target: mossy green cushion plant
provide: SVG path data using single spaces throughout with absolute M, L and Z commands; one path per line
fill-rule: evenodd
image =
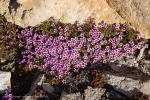
M 141 33 L 130 28 L 129 24 L 126 23 L 122 24 L 117 24 L 109 25 L 103 21 L 97 25 L 92 17 L 88 19 L 81 25 L 78 21 L 73 24 L 65 24 L 54 20 L 54 18 L 50 18 L 49 21 L 46 21 L 39 25 L 35 27 L 29 27 L 21 30 L 15 29 L 15 36 L 11 33 L 3 32 L 4 34 L 1 35 L 1 40 L 5 46 L 6 51 L 12 50 L 15 42 L 19 50 L 21 50 L 21 54 L 19 64 L 26 64 L 30 67 L 36 68 L 41 67 L 49 70 L 51 75 L 54 75 L 60 79 L 62 79 L 62 83 L 66 83 L 65 75 L 69 75 L 73 72 L 78 72 L 79 69 L 87 67 L 88 63 L 94 64 L 98 62 L 106 63 L 110 60 L 120 57 L 121 58 L 127 55 L 134 54 L 135 50 L 140 49 L 144 46 L 148 47 L 145 39 L 141 38 Z M 4 30 L 7 25 L 5 25 Z
M 17 55 L 18 49 L 18 45 L 19 39 L 18 41 L 16 37 L 17 35 L 17 31 L 24 29 L 22 28 L 21 27 L 6 21 L 7 20 L 3 17 L 5 16 L 0 15 L 0 48 L 1 54 L 0 52 L 0 57 L 5 58 L 7 60 L 11 61 L 15 59 Z

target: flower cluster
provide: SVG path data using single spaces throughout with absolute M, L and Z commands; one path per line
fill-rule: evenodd
M 5 91 L 7 92 L 3 95 L 2 100 L 13 100 L 13 95 L 9 92 L 11 92 L 11 89 L 8 89 L 8 91 Z
M 64 79 L 66 75 L 70 75 L 71 71 L 78 72 L 79 68 L 84 68 L 86 67 L 88 62 L 91 62 L 92 64 L 96 63 L 100 61 L 104 63 L 105 63 L 111 59 L 114 59 L 119 57 L 121 58 L 127 55 L 132 54 L 133 54 L 135 50 L 142 48 L 144 45 L 148 48 L 148 44 L 146 46 L 144 41 L 141 41 L 141 33 L 136 34 L 138 39 L 140 39 L 138 43 L 133 40 L 123 38 L 126 36 L 127 27 L 126 24 L 120 25 L 122 24 L 114 24 L 111 26 L 104 22 L 100 23 L 100 27 L 98 27 L 95 23 L 94 19 L 89 20 L 85 20 L 85 24 L 81 25 L 78 21 L 76 25 L 75 24 L 76 31 L 74 31 L 68 26 L 59 26 L 55 24 L 54 19 L 52 19 L 52 23 L 48 26 L 52 28 L 51 30 L 50 28 L 50 34 L 44 32 L 40 33 L 37 33 L 33 27 L 27 28 L 23 30 L 19 31 L 20 30 L 16 30 L 16 36 L 12 36 L 8 31 L 6 35 L 2 35 L 1 38 L 7 40 L 4 38 L 10 39 L 9 45 L 6 45 L 6 48 L 10 50 L 12 46 L 13 45 L 17 43 L 18 46 L 22 52 L 22 58 L 19 62 L 19 64 L 28 64 L 29 68 L 30 67 L 38 68 L 36 67 L 49 68 L 50 70 L 50 74 L 52 75 L 56 75 L 59 79 Z M 112 33 L 104 33 L 111 28 L 113 29 Z M 126 43 L 122 42 L 124 40 L 131 40 Z M 90 29 L 85 31 L 84 26 L 88 28 Z M 79 36 L 74 36 L 73 34 L 73 32 Z M 62 80 L 64 84 L 67 80 Z M 8 24 L 6 26 L 10 27 Z M 90 26 L 86 25 L 90 24 Z M 45 30 L 48 31 L 49 29 Z
M 40 35 L 36 33 L 34 33 L 32 29 L 27 29 L 29 30 L 23 31 L 26 33 L 22 36 L 26 36 L 24 37 L 26 40 L 26 50 L 22 52 L 22 56 L 23 58 L 19 63 L 21 64 L 26 63 L 30 66 L 28 67 L 34 67 L 35 68 L 39 66 L 35 59 L 39 59 L 38 60 L 42 59 L 42 67 L 45 68 L 49 68 L 51 69 L 50 73 L 53 75 L 57 75 L 59 79 L 63 79 L 63 75 L 68 75 L 70 74 L 70 70 L 74 70 L 76 72 L 81 68 L 85 68 L 87 64 L 87 56 L 88 55 L 84 54 L 84 60 L 79 54 L 79 50 L 83 47 L 86 42 L 86 40 L 83 36 L 79 38 L 76 37 L 72 38 L 69 41 L 67 34 L 62 35 L 61 33 L 58 37 L 52 37 L 51 35 L 45 34 Z M 72 65 L 72 69 L 71 67 Z M 65 29 L 66 31 L 66 28 Z
M 6 93 L 2 98 L 2 100 L 13 100 L 13 98 L 12 94 L 10 94 Z
M 109 40 L 104 40 L 104 35 L 97 29 L 93 29 L 88 33 L 92 36 L 91 37 L 87 39 L 92 43 L 90 45 L 89 43 L 87 50 L 90 54 L 90 57 L 94 58 L 93 59 L 93 63 L 95 63 L 99 61 L 103 61 L 101 62 L 105 63 L 111 59 L 121 58 L 128 55 L 132 54 L 136 51 L 134 50 L 141 49 L 143 47 L 144 43 L 144 41 L 139 42 L 138 44 L 134 43 L 134 41 L 130 40 L 129 43 L 124 44 L 122 43 L 121 42 L 123 38 L 121 33 L 120 35 L 117 31 L 115 34 L 113 38 L 109 38 Z M 148 46 L 146 43 L 145 47 L 148 48 Z M 119 25 L 116 25 L 117 28 L 118 30 Z

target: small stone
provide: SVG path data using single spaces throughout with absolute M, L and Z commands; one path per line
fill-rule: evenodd
M 104 97 L 102 97 L 101 100 L 106 100 L 106 98 Z
M 134 67 L 139 67 L 139 65 L 140 64 L 136 63 L 135 62 Z
M 79 92 L 77 93 L 71 93 L 69 94 L 63 91 L 62 90 L 61 96 L 59 100 L 83 100 L 83 98 Z
M 0 71 L 0 94 L 5 93 L 5 90 L 7 90 L 9 86 L 10 89 L 11 85 L 10 81 L 11 75 L 11 73 L 10 72 L 6 72 Z
M 33 97 L 31 96 L 26 96 L 26 97 L 22 99 L 24 100 L 33 100 Z
M 140 52 L 136 60 L 139 61 L 142 57 L 145 49 L 145 45 L 141 50 L 140 48 Z
M 107 92 L 106 95 L 108 98 L 110 96 L 110 92 Z
M 28 96 L 31 96 L 34 91 L 37 87 L 42 85 L 45 78 L 45 75 L 44 74 L 40 74 L 36 79 L 33 84 L 32 84 L 29 92 L 24 96 L 22 100 L 26 100 L 27 95 Z
M 5 63 L 7 60 L 3 58 L 1 58 L 1 63 Z
M 55 92 L 54 91 L 54 87 L 50 85 L 47 83 L 43 83 L 42 88 L 43 86 L 43 89 L 49 93 Z
M 45 79 L 45 76 L 43 75 L 41 76 L 40 76 L 36 79 L 40 81 L 36 84 L 39 85 L 40 85 L 40 87 Z
M 84 90 L 85 99 L 83 100 L 101 100 L 101 97 L 104 93 L 106 89 L 100 88 L 93 88 L 89 86 L 88 87 L 86 90 Z
M 120 71 L 120 67 L 118 66 L 116 65 L 118 64 L 113 63 L 111 64 L 110 65 L 110 66 L 114 71 L 119 72 Z
M 150 56 L 150 50 L 149 48 L 148 53 Z

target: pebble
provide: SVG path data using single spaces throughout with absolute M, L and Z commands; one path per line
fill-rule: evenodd
M 0 58 L 0 62 L 3 63 L 5 63 L 7 60 L 3 58 Z
M 150 56 L 150 50 L 149 48 L 148 53 Z
M 108 98 L 110 96 L 110 92 L 107 92 L 106 95 Z
M 136 63 L 135 62 L 134 67 L 139 67 L 139 65 L 140 64 Z
M 43 83 L 42 85 L 43 89 L 49 93 L 53 93 L 54 91 L 54 87 L 50 85 L 47 83 Z

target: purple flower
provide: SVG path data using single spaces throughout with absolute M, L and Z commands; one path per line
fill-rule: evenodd
M 123 45 L 123 43 L 118 44 L 120 45 L 121 48 Z
M 126 28 L 122 28 L 123 33 L 125 30 L 126 32 Z
M 84 20 L 85 24 L 89 23 L 88 22 L 88 20 Z
M 10 46 L 6 46 L 7 49 L 10 49 Z
M 148 44 L 147 45 L 146 43 L 145 48 L 148 48 Z
M 74 72 L 78 72 L 78 69 L 74 69 Z
M 10 25 L 7 21 L 6 23 L 6 27 L 10 27 Z
M 57 29 L 54 29 L 54 33 L 57 33 Z
M 53 27 L 55 27 L 55 24 L 53 23 L 50 25 Z
M 84 37 L 84 33 L 82 33 L 81 32 L 80 37 Z
M 118 36 L 119 34 L 119 32 L 117 32 L 116 31 L 115 36 Z
M 106 63 L 106 60 L 103 60 L 103 63 Z
M 79 26 L 78 31 L 82 31 L 82 28 L 80 27 Z
M 88 57 L 89 56 L 85 55 L 84 54 L 83 59 L 88 59 Z
M 69 29 L 69 27 L 65 27 L 64 32 L 67 32 Z
M 4 36 L 2 36 L 1 39 L 4 39 Z
M 80 22 L 77 22 L 77 26 L 79 27 L 80 26 Z
M 19 43 L 19 47 L 22 47 L 23 46 L 22 43 Z
M 62 81 L 63 84 L 66 84 L 66 80 L 64 78 Z

